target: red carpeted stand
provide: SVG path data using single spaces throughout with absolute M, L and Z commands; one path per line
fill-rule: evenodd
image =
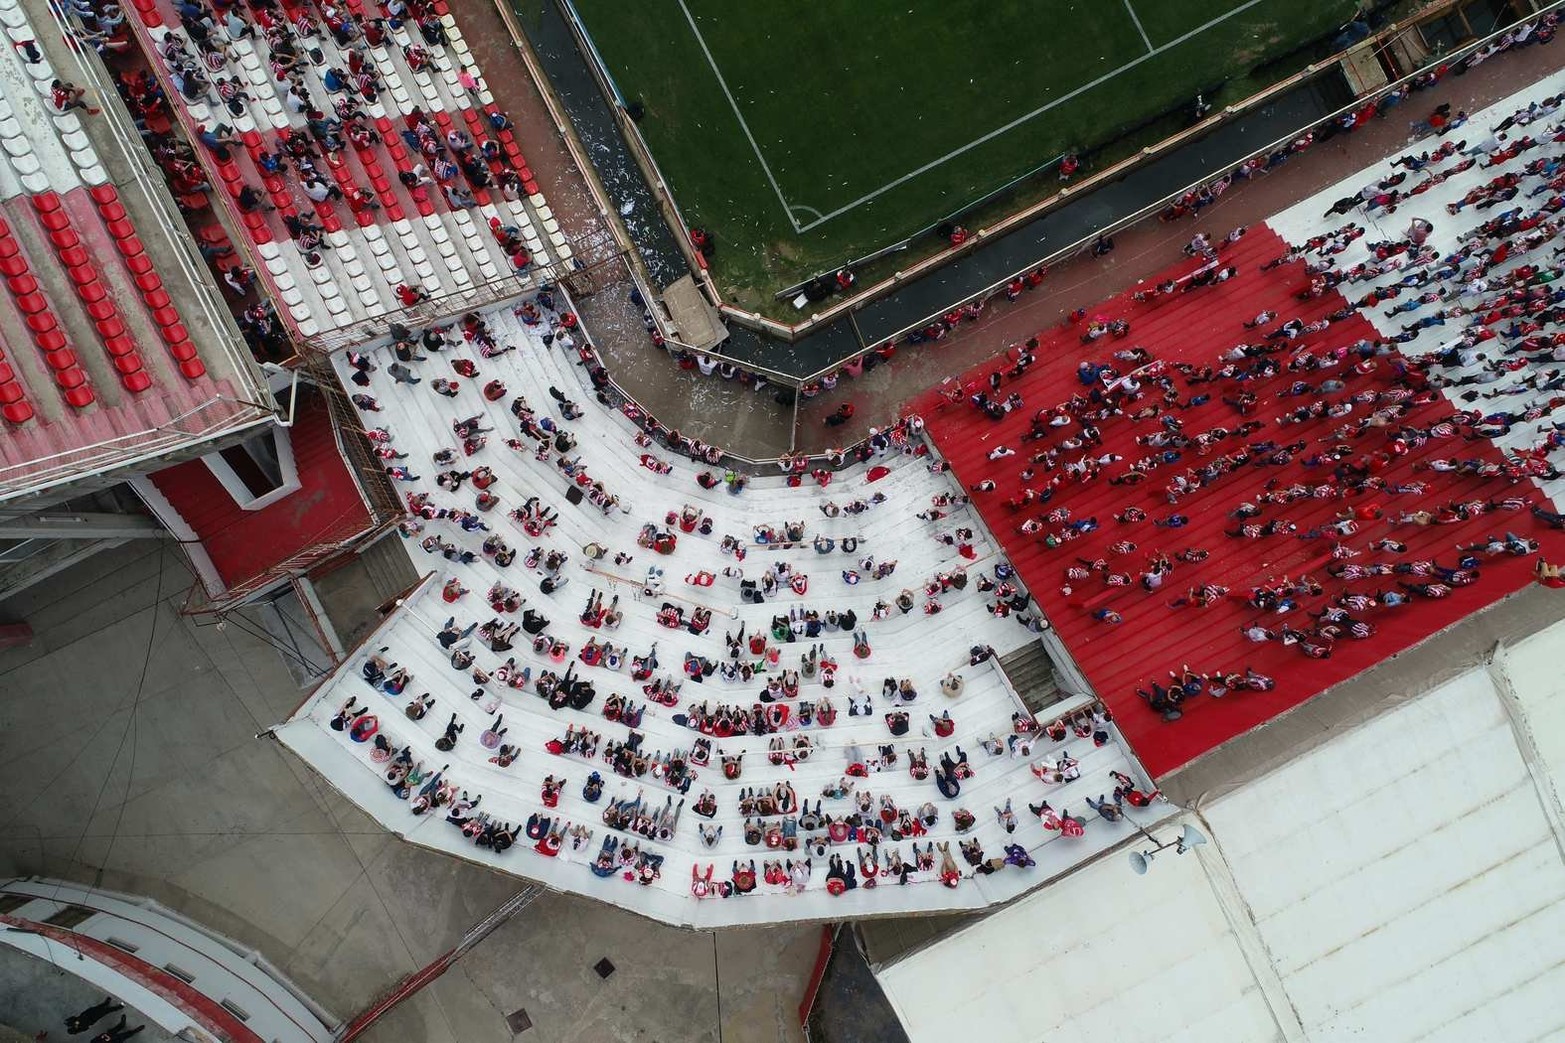
M 1221 257 L 1242 273 L 1224 284 L 1139 303 L 1126 294 L 1091 308 L 1082 323 L 1041 333 L 1038 361 L 1021 379 L 1005 381 L 997 398 L 1019 390 L 1025 403 L 1001 421 L 990 420 L 967 402 L 1004 363 L 990 362 L 964 375 L 960 403 L 931 390 L 913 405 L 964 486 L 993 478 L 996 490 L 973 494 L 974 504 L 1152 775 L 1162 775 L 1524 587 L 1530 580 L 1532 558 L 1485 558 L 1478 583 L 1439 601 L 1416 597 L 1407 605 L 1354 613 L 1379 628 L 1368 640 L 1337 639 L 1331 659 L 1311 660 L 1293 646 L 1248 641 L 1240 631 L 1251 620 L 1308 630 L 1312 613 L 1343 591 L 1373 593 L 1418 576 L 1391 576 L 1348 582 L 1326 575 L 1334 537 L 1237 539 L 1224 534 L 1238 525 L 1229 512 L 1267 487 L 1330 482 L 1332 466 L 1305 467 L 1300 460 L 1330 444 L 1330 433 L 1374 408 L 1360 404 L 1350 417 L 1279 425 L 1276 418 L 1312 400 L 1277 395 L 1295 381 L 1340 376 L 1347 388 L 1330 399 L 1395 385 L 1388 359 L 1367 376 L 1345 371 L 1287 374 L 1246 385 L 1260 397 L 1254 418 L 1266 425 L 1243 441 L 1308 442 L 1292 463 L 1282 466 L 1245 466 L 1170 505 L 1165 489 L 1172 477 L 1243 444 L 1230 437 L 1203 456 L 1193 447 L 1134 487 L 1108 484 L 1132 462 L 1157 452 L 1134 441 L 1159 429 L 1159 420 L 1115 418 L 1100 425 L 1104 445 L 1060 453 L 1060 463 L 1110 453 L 1124 456 L 1087 484 L 1066 479 L 1049 503 L 1012 511 L 1004 503 L 1027 485 L 1042 490 L 1052 475 L 1040 469 L 1029 484 L 1018 478 L 1033 454 L 1081 431 L 1075 423 L 1040 440 L 1024 441 L 1034 414 L 1087 390 L 1075 375 L 1082 358 L 1111 363 L 1113 351 L 1140 345 L 1162 361 L 1218 366 L 1221 352 L 1262 335 L 1242 326 L 1264 309 L 1278 312 L 1278 320 L 1319 318 L 1345 305 L 1338 293 L 1300 304 L 1294 297 L 1307 280 L 1300 262 L 1262 273 L 1258 267 L 1288 248 L 1273 231 L 1257 226 Z M 1388 518 L 1456 500 L 1543 499 L 1535 486 L 1416 469 L 1420 461 L 1440 457 L 1502 459 L 1492 442 L 1435 438 L 1377 472 L 1389 483 L 1425 481 L 1424 496 L 1367 493 L 1267 507 L 1256 522 L 1287 518 L 1304 533 L 1349 507 L 1378 502 Z M 1421 526 L 1369 520 L 1342 542 L 1363 552 L 1353 563 L 1430 560 L 1455 567 L 1455 546 L 1509 531 L 1539 539 L 1551 561 L 1565 549 L 1565 538 L 1522 511 L 1487 514 L 1462 524 Z M 1275 690 L 1199 696 L 1186 702 L 1182 719 L 1165 723 L 1135 692 L 1187 664 L 1196 672 L 1243 671 L 1247 665 L 1276 679 Z M 1210 556 L 1201 564 L 1177 564 L 1159 591 L 1108 586 L 1097 576 L 1067 585 L 1065 570 L 1079 559 L 1107 559 L 1115 571 L 1139 577 L 1153 551 L 1173 556 L 1184 548 L 1204 548 Z M 1190 387 L 1175 373 L 1181 399 L 1210 392 L 1209 403 L 1172 411 L 1190 436 L 1220 426 L 1232 429 L 1245 419 L 1221 400 L 1238 390 L 1232 380 Z M 1307 573 L 1326 589 L 1286 615 L 1257 611 L 1244 602 L 1255 584 Z M 1045 522 L 1041 533 L 1022 535 L 1019 524 L 1061 506 L 1070 509 L 1070 520 L 1097 518 L 1097 530 L 1051 549 L 1041 539 L 1064 524 Z M 1325 348 L 1378 337 L 1367 321 L 1356 315 L 1291 346 Z M 1101 317 L 1130 319 L 1130 335 L 1084 345 L 1080 338 L 1088 322 Z M 1189 589 L 1207 582 L 1229 587 L 1230 597 L 1206 608 L 1169 606 Z M 1454 413 L 1448 399 L 1415 408 L 1403 422 L 1423 428 Z M 1387 448 L 1389 438 L 1377 430 L 1349 442 L 1360 455 Z M 1388 535 L 1409 545 L 1402 555 L 1367 550 L 1370 542 Z M 1146 521 L 1120 525 L 1113 517 L 1133 504 L 1147 512 Z M 1176 513 L 1189 517 L 1188 526 L 1170 530 L 1153 524 Z M 1118 625 L 1096 621 L 1090 613 L 1105 607 L 1123 615 Z M 1136 550 L 1115 556 L 1108 548 L 1118 541 L 1133 541 Z M 1018 453 L 992 462 L 987 453 L 1003 444 Z M 1158 279 L 1191 271 L 1196 262 L 1186 262 Z M 1159 400 L 1159 389 L 1150 389 L 1139 406 Z M 1494 407 L 1519 409 L 1519 396 Z

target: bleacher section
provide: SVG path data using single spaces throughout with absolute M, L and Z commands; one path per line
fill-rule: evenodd
M 242 229 L 279 305 L 305 339 L 415 306 L 423 316 L 451 313 L 528 290 L 549 265 L 568 262 L 572 252 L 445 2 L 430 5 L 426 22 L 391 23 L 377 6 L 355 0 L 345 5 L 239 3 L 232 8 L 245 27 L 236 37 L 220 17 L 204 43 L 196 39 L 168 0 L 137 0 L 137 34 L 192 141 L 199 127 L 231 126 L 241 145 L 223 152 L 197 147 L 232 227 Z M 320 248 L 302 248 L 291 221 L 319 227 Z M 289 156 L 283 169 L 272 168 L 272 156 Z M 187 69 L 200 70 L 193 86 Z
M 1159 777 L 1516 591 L 1532 580 L 1535 562 L 1560 560 L 1561 376 L 1555 331 L 1561 118 L 1558 108 L 1508 132 L 1539 144 L 1507 157 L 1492 128 L 1565 86 L 1557 74 L 1481 113 L 1457 134 L 1419 141 L 1409 154 L 1436 153 L 1416 172 L 1378 163 L 1279 216 L 1276 227 L 1253 227 L 1209 266 L 1195 259 L 1154 277 L 1140 290 L 1083 310 L 1080 324 L 1041 332 L 1036 367 L 1003 379 L 992 399 L 1021 395 L 1014 409 L 992 420 L 971 403 L 1003 364 L 988 363 L 922 402 L 932 436 L 966 484 L 995 483 L 976 498 L 983 515 L 1148 769 Z M 1193 271 L 1231 267 L 1226 282 L 1184 292 Z M 1189 669 L 1189 705 L 1157 705 Z M 1119 320 L 1130 328 L 1083 345 L 1087 330 Z M 1426 241 L 1409 245 L 1416 219 L 1433 225 Z M 1259 691 L 1240 680 L 1250 668 L 1260 675 Z
M 88 101 L 61 109 L 72 98 L 54 87 L 81 79 L 77 57 L 60 42 L 54 25 L 35 26 L 16 0 L 0 0 L 6 46 L 0 49 L 0 270 L 6 288 L 0 300 L 0 410 L 6 424 L 0 439 L 0 495 L 18 493 L 82 467 L 169 448 L 194 435 L 259 418 L 264 393 L 236 336 L 201 316 L 207 349 L 197 350 L 187 309 L 199 309 L 210 300 L 191 288 L 194 272 L 145 196 L 123 197 L 110 168 L 124 165 L 123 156 L 106 163 L 101 148 L 115 149 L 105 130 L 89 126 Z
M 582 383 L 576 354 L 546 308 L 535 326 L 503 307 L 484 317 L 495 348 L 516 347 L 489 357 L 462 339 L 414 364 L 420 384 L 396 383 L 391 349 L 379 348 L 360 383 L 364 418 L 422 514 L 409 549 L 434 575 L 277 734 L 385 826 L 423 844 L 679 923 L 710 925 L 981 907 L 1013 897 L 1129 835 L 1129 823 L 1100 820 L 1084 802 L 1114 791 L 1113 771 L 1136 774 L 1109 722 L 1090 723 L 1090 705 L 1065 706 L 1084 730 L 1059 741 L 1023 734 L 1032 723 L 992 657 L 971 663 L 973 646 L 1005 654 L 1036 638 L 1015 613 L 997 616 L 991 583 L 1002 560 L 981 536 L 958 533 L 972 521 L 957 489 L 913 447 L 846 467 L 823 487 L 813 478 L 757 477 L 739 494 L 693 480 L 703 469 L 644 436 L 625 412 L 605 410 Z M 472 843 L 439 806 L 421 819 L 385 782 L 388 760 L 369 736 L 330 727 L 350 697 L 376 717 L 379 735 L 448 784 L 482 800 L 474 810 L 517 827 L 517 849 L 501 854 Z M 547 618 L 538 638 L 523 629 L 496 652 L 482 631 L 446 641 L 475 658 L 455 660 L 437 637 L 450 615 L 455 626 L 526 623 L 532 610 Z M 939 850 L 900 887 L 893 860 L 913 861 L 915 845 L 948 844 L 957 875 L 941 887 Z M 363 670 L 373 654 L 412 674 L 399 695 L 365 682 Z M 974 772 L 948 800 L 937 786 L 941 758 L 965 753 Z M 1029 802 L 1090 819 L 1082 837 L 1045 829 Z M 580 708 L 546 696 L 549 670 L 577 696 L 584 681 L 594 692 Z M 717 897 L 753 860 L 760 883 L 748 899 Z M 450 399 L 434 389 L 460 359 L 479 368 Z M 472 419 L 488 432 L 467 456 L 452 422 Z M 833 896 L 833 857 L 852 865 L 858 887 Z M 616 775 L 612 748 L 629 741 L 646 761 Z M 1065 751 L 1080 761 L 1063 782 L 1042 782 Z M 518 395 L 536 412 L 522 421 L 548 437 L 519 439 Z M 633 850 L 593 872 L 606 840 Z M 741 811 L 741 801 L 783 791 L 780 806 Z M 630 822 L 617 829 L 604 818 L 617 802 L 630 803 Z M 894 736 L 885 715 L 902 708 L 910 716 L 906 733 Z M 917 696 L 905 705 L 883 691 L 908 679 Z M 567 780 L 552 807 L 541 796 L 547 776 Z M 420 721 L 405 707 L 426 692 L 434 701 Z M 964 679 L 958 695 L 943 695 L 940 681 L 953 671 Z M 949 711 L 955 730 L 941 738 L 930 718 Z M 1016 832 L 1007 834 L 996 812 L 1012 801 Z M 614 695 L 630 701 L 631 713 L 605 717 Z M 604 781 L 601 795 L 589 800 L 583 786 L 594 772 Z M 931 770 L 915 778 L 909 759 L 921 750 Z M 443 472 L 474 471 L 454 492 Z M 767 881 L 767 860 L 797 868 Z M 1149 823 L 1163 812 L 1157 804 L 1130 813 Z M 439 746 L 453 721 L 462 728 L 450 750 Z M 519 751 L 509 767 L 493 762 L 511 744 Z M 691 775 L 681 787 L 666 780 L 682 764 Z M 692 727 L 703 706 L 722 721 Z M 587 751 L 561 746 L 585 729 Z M 866 507 L 827 517 L 823 504 Z M 489 508 L 469 482 L 488 481 Z M 955 808 L 971 810 L 970 827 L 953 821 Z M 965 859 L 959 842 L 976 839 L 980 849 Z M 699 801 L 708 790 L 716 805 L 705 818 Z M 526 603 L 493 607 L 512 591 Z M 697 828 L 723 831 L 709 846 Z M 772 721 L 747 731 L 739 717 Z M 563 850 L 549 856 L 551 827 Z M 358 368 L 339 358 L 345 381 Z M 567 489 L 588 493 L 572 505 Z

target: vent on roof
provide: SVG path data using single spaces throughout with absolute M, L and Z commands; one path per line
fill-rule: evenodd
M 48 924 L 66 930 L 71 930 L 96 914 L 94 910 L 78 905 L 66 905 L 43 921 Z
M 248 1021 L 250 1016 L 243 1009 L 239 1007 L 230 1000 L 225 999 L 221 1001 L 221 1006 L 232 1014 L 241 1021 Z
M 7 914 L 15 911 L 33 901 L 32 896 L 12 894 L 0 894 L 0 914 Z
M 193 974 L 171 963 L 165 963 L 162 969 L 173 976 L 189 984 L 194 982 L 195 978 Z
M 111 936 L 104 940 L 109 944 L 127 953 L 133 954 L 139 951 L 139 946 L 133 943 L 125 941 L 115 937 Z

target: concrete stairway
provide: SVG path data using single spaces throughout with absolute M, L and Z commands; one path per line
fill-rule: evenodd
M 420 576 L 407 552 L 403 538 L 393 531 L 345 564 L 335 567 L 311 581 L 333 627 L 345 648 L 351 650 L 358 640 L 383 619 L 377 610 L 413 585 Z
M 1041 642 L 1034 642 L 1000 658 L 1000 665 L 1013 687 L 1029 710 L 1036 715 L 1044 709 L 1061 701 L 1063 694 L 1056 684 L 1053 664 Z

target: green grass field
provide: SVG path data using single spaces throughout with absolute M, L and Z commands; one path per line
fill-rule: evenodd
M 1248 74 L 1256 65 L 1344 21 L 1354 8 L 1353 0 L 951 0 L 939 4 L 909 0 L 640 0 L 574 0 L 581 18 L 623 95 L 646 106 L 640 128 L 687 219 L 717 233 L 716 277 L 730 301 L 776 313 L 774 290 L 898 240 L 1069 150 L 1097 145 L 1223 81 Z M 1034 181 L 1034 198 L 1058 184 L 1051 172 Z

